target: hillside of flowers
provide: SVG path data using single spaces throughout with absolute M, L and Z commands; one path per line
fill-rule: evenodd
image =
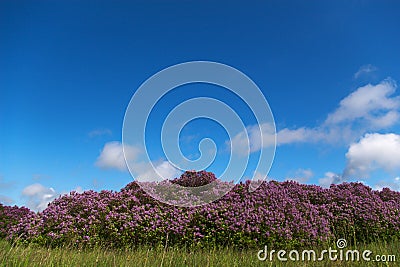
M 132 182 L 118 192 L 112 191 L 86 191 L 82 193 L 73 192 L 62 196 L 50 203 L 44 211 L 36 213 L 24 208 L 0 206 L 0 238 L 6 238 L 12 242 L 33 243 L 52 246 L 73 245 L 84 247 L 103 246 L 117 248 L 134 247 L 140 245 L 160 245 L 193 247 L 223 247 L 252 248 L 266 245 L 284 248 L 314 245 L 344 237 L 349 241 L 371 242 L 380 239 L 400 238 L 400 192 L 392 191 L 386 188 L 380 191 L 374 190 L 360 183 L 345 183 L 325 189 L 315 185 L 306 185 L 291 181 L 280 182 L 274 181 L 265 182 L 254 192 L 248 193 L 249 181 L 235 185 L 232 191 L 220 199 L 207 205 L 189 208 L 173 206 L 161 203 L 148 195 L 136 182 Z M 198 187 L 217 180 L 212 173 L 187 171 L 179 178 L 169 182 L 186 186 Z

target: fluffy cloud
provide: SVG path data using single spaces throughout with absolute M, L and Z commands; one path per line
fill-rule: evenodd
M 383 169 L 387 171 L 400 170 L 400 135 L 391 133 L 389 134 L 383 134 L 376 133 L 372 134 L 366 134 L 359 142 L 351 144 L 346 154 L 347 164 L 342 176 L 348 178 L 357 175 L 362 175 L 367 176 L 372 171 L 378 169 Z
M 177 177 L 181 172 L 167 161 L 152 162 L 154 164 L 147 163 L 139 160 L 139 155 L 143 153 L 141 150 L 135 147 L 126 145 L 124 147 L 121 142 L 114 141 L 105 144 L 95 164 L 99 167 L 105 169 L 116 169 L 122 171 L 127 171 L 128 169 L 125 161 L 124 154 L 125 151 L 126 160 L 130 163 L 129 164 L 131 171 L 135 178 L 141 181 L 159 181 L 163 179 L 169 179 Z
M 276 133 L 277 145 L 282 145 L 296 143 L 314 143 L 321 142 L 335 144 L 347 144 L 355 140 L 368 131 L 375 130 L 386 129 L 398 123 L 400 118 L 400 96 L 394 96 L 397 87 L 395 82 L 391 79 L 387 79 L 375 85 L 370 84 L 360 87 L 355 91 L 340 101 L 338 108 L 329 114 L 324 122 L 314 128 L 302 127 L 293 129 L 285 128 Z M 247 142 L 250 142 L 250 152 L 257 151 L 264 147 L 271 145 L 275 137 L 273 130 L 269 124 L 260 125 L 263 138 L 263 145 L 261 145 L 260 138 L 260 129 L 256 124 L 246 128 L 249 135 L 248 141 L 246 132 L 242 132 L 235 136 L 231 143 L 240 151 L 244 154 L 247 153 Z
M 36 211 L 40 211 L 46 208 L 48 204 L 58 196 L 59 196 L 53 188 L 48 188 L 38 183 L 27 186 L 23 189 L 22 194 L 22 195 L 28 199 L 26 205 L 27 203 L 27 207 L 31 209 Z
M 249 178 L 250 179 L 252 178 L 253 181 L 264 181 L 268 178 L 266 174 L 261 173 L 257 171 L 255 171 L 253 175 L 254 176 Z
M 302 127 L 293 129 L 285 128 L 276 133 L 277 145 L 281 145 L 295 143 L 314 143 L 318 142 L 347 144 L 355 140 L 368 131 L 375 130 L 386 129 L 398 123 L 400 118 L 400 96 L 394 96 L 397 87 L 395 82 L 389 78 L 375 85 L 370 84 L 360 87 L 356 90 L 341 100 L 338 106 L 333 112 L 329 113 L 325 121 L 319 125 L 312 128 L 306 127 Z M 269 146 L 274 142 L 275 135 L 273 128 L 270 124 L 261 124 L 260 127 L 254 125 L 247 127 L 248 138 L 245 131 L 239 133 L 233 138 L 231 143 L 234 148 L 247 154 L 248 142 L 250 142 L 250 152 L 257 151 L 264 147 Z M 260 142 L 262 134 L 263 143 Z
M 139 149 L 132 146 L 126 146 L 128 145 L 123 146 L 120 142 L 114 141 L 105 144 L 95 164 L 99 167 L 105 169 L 113 169 L 111 168 L 117 169 L 121 171 L 126 171 L 127 167 L 124 156 L 124 150 L 127 161 L 132 161 L 136 159 L 139 153 L 142 153 Z
M 319 141 L 325 138 L 325 134 L 321 131 L 318 129 L 312 129 L 304 127 L 300 127 L 302 128 L 295 129 L 291 129 L 285 128 L 281 130 L 277 133 L 277 143 L 278 145 L 294 143 L 315 142 Z
M 379 181 L 379 182 L 375 184 L 374 189 L 377 190 L 381 190 L 386 187 L 386 188 L 390 188 L 391 190 L 400 191 L 400 177 L 396 177 L 392 180 L 386 181 Z
M 400 97 L 394 95 L 397 87 L 395 82 L 391 79 L 387 79 L 375 85 L 368 84 L 359 88 L 341 100 L 337 108 L 329 114 L 324 122 L 315 128 L 311 128 L 303 127 L 295 129 L 283 129 L 277 133 L 278 145 L 303 142 L 313 143 L 318 142 L 325 142 L 323 143 L 350 145 L 346 154 L 347 162 L 346 166 L 341 175 L 331 172 L 325 173 L 325 177 L 319 179 L 319 184 L 325 187 L 348 180 L 352 178 L 368 177 L 371 172 L 378 169 L 382 169 L 387 171 L 400 170 L 400 143 L 399 136 L 395 134 L 382 134 L 376 133 L 372 134 L 367 132 L 387 129 L 399 123 L 400 115 Z M 358 142 L 354 142 L 361 136 L 363 136 Z M 395 185 L 391 182 L 392 187 Z
M 267 181 L 269 179 L 274 180 L 270 177 L 269 177 L 265 174 L 258 171 L 254 171 L 252 175 L 248 176 L 243 176 L 241 180 L 243 182 L 247 180 L 256 181 L 262 181 L 260 182 Z
M 84 191 L 82 187 L 81 186 L 77 186 L 74 190 L 71 191 L 74 191 L 78 193 L 83 193 Z
M 285 128 L 277 132 L 277 145 L 303 142 L 311 143 L 322 142 L 334 144 L 340 143 L 345 144 L 352 142 L 368 131 L 386 129 L 398 124 L 400 117 L 400 96 L 394 96 L 397 87 L 395 82 L 391 79 L 387 79 L 375 85 L 370 84 L 360 87 L 355 91 L 340 101 L 338 108 L 329 114 L 323 123 L 313 128 L 303 127 L 292 129 Z
M 276 136 L 275 133 L 275 129 L 273 125 L 269 123 L 265 123 L 258 125 L 252 125 L 248 127 L 243 131 L 234 136 L 230 142 L 227 140 L 226 145 L 230 145 L 234 153 L 245 155 L 249 154 L 249 153 L 258 151 L 266 147 L 270 147 L 274 144 Z
M 376 67 L 371 64 L 367 64 L 360 67 L 358 71 L 354 74 L 354 78 L 357 79 L 363 75 L 365 75 L 374 72 L 378 70 L 377 67 Z
M 64 192 L 59 193 L 53 188 L 51 187 L 46 187 L 39 183 L 35 183 L 28 186 L 24 188 L 22 192 L 22 196 L 27 199 L 26 204 L 27 207 L 35 211 L 41 211 L 45 209 L 49 203 L 59 196 L 68 193 L 64 191 Z M 83 191 L 82 187 L 78 186 L 73 190 L 81 194 Z
M 331 184 L 333 184 L 340 183 L 342 180 L 341 176 L 335 173 L 331 172 L 326 172 L 324 177 L 319 179 L 318 181 L 320 186 L 327 188 L 329 188 Z
M 154 164 L 154 167 L 149 164 L 144 165 L 134 164 L 133 168 L 134 167 L 136 167 L 133 171 L 135 175 L 135 179 L 141 182 L 160 181 L 166 179 L 172 179 L 180 176 L 181 172 L 167 161 L 162 161 Z
M 347 160 L 345 168 L 341 174 L 330 172 L 326 172 L 324 177 L 319 179 L 319 184 L 324 187 L 328 187 L 332 184 L 336 184 L 348 180 L 356 178 L 368 178 L 371 173 L 376 170 L 383 170 L 390 173 L 400 170 L 400 135 L 392 133 L 386 134 L 373 133 L 371 134 L 366 134 L 357 142 L 351 144 L 346 154 L 346 158 Z M 374 188 L 379 190 L 384 187 L 388 187 L 394 190 L 400 190 L 400 177 L 396 177 L 393 181 L 382 180 L 375 184 Z
M 396 92 L 396 85 L 393 80 L 387 79 L 376 85 L 369 84 L 359 88 L 341 101 L 338 108 L 333 113 L 329 114 L 326 123 L 328 125 L 346 122 L 353 122 L 356 120 L 362 120 L 373 128 L 389 127 L 396 123 L 399 115 L 398 110 L 400 106 L 400 98 L 391 96 Z
M 301 168 L 295 171 L 295 172 L 290 174 L 289 177 L 286 178 L 286 180 L 292 180 L 296 181 L 300 183 L 304 183 L 308 181 L 310 178 L 314 176 L 314 174 L 312 170 L 308 169 L 301 169 Z

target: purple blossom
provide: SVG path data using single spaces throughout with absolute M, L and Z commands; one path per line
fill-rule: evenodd
M 392 237 L 400 237 L 400 193 L 385 188 L 381 191 L 376 191 L 360 183 L 345 183 L 325 189 L 314 185 L 306 185 L 291 181 L 282 182 L 272 181 L 264 183 L 253 193 L 248 192 L 250 182 L 235 184 L 234 189 L 218 200 L 206 205 L 190 208 L 178 207 L 164 204 L 151 197 L 134 181 L 118 192 L 104 190 L 100 192 L 86 191 L 82 193 L 73 192 L 55 199 L 43 212 L 35 213 L 25 208 L 0 206 L 0 234 L 10 240 L 53 245 L 73 244 L 80 246 L 130 247 L 142 244 L 163 244 L 189 246 L 221 246 L 258 247 L 266 244 L 276 246 L 294 247 L 314 244 L 345 237 L 349 240 L 372 241 L 378 238 L 388 239 Z M 215 175 L 204 171 L 200 172 L 189 171 L 171 182 L 185 186 L 200 186 L 216 181 Z M 194 197 L 187 194 L 180 194 L 175 199 Z M 220 187 L 226 186 L 223 181 L 218 181 Z M 210 197 L 218 192 L 210 191 Z

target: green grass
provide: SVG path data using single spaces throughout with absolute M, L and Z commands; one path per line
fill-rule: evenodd
M 157 248 L 143 247 L 136 249 L 121 251 L 102 249 L 81 250 L 69 248 L 56 248 L 50 249 L 32 245 L 25 246 L 21 245 L 13 246 L 8 242 L 4 240 L 0 240 L 0 266 L 113 266 L 212 266 L 308 266 L 400 266 L 400 242 L 399 240 L 388 243 L 382 242 L 378 242 L 366 245 L 359 245 L 350 249 L 357 249 L 361 251 L 367 249 L 373 251 L 373 255 L 396 255 L 396 262 L 381 263 L 360 261 L 360 262 L 350 262 L 330 261 L 326 260 L 319 262 L 306 261 L 294 262 L 295 261 L 283 262 L 279 261 L 276 257 L 272 262 L 268 261 L 259 261 L 257 257 L 258 250 L 251 250 L 239 251 L 232 249 L 204 250 L 198 250 L 189 252 L 184 249 L 174 248 Z M 315 249 L 317 253 L 324 249 L 328 249 L 329 245 Z

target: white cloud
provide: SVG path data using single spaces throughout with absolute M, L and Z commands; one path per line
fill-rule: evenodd
M 331 172 L 326 172 L 324 177 L 319 179 L 319 185 L 326 188 L 329 188 L 331 184 L 336 184 L 341 182 L 342 181 L 341 176 L 335 173 Z
M 400 135 L 394 134 L 393 133 L 385 134 L 374 133 L 372 134 L 366 134 L 359 142 L 351 144 L 346 154 L 347 164 L 343 174 L 344 177 L 348 178 L 357 175 L 368 176 L 371 171 L 378 169 L 382 169 L 389 171 L 400 170 Z
M 177 177 L 180 173 L 177 169 L 168 162 L 166 161 L 164 161 L 156 167 L 156 172 L 160 175 L 165 179 L 172 179 Z
M 23 189 L 22 194 L 22 195 L 28 199 L 26 205 L 27 203 L 27 207 L 35 211 L 40 211 L 46 208 L 48 204 L 49 203 L 56 198 L 56 197 L 60 195 L 56 193 L 54 189 L 50 187 L 50 188 L 45 187 L 42 185 L 37 183 L 28 186 Z
M 347 144 L 356 140 L 359 136 L 364 134 L 369 131 L 375 130 L 387 129 L 399 123 L 400 115 L 400 96 L 394 96 L 397 87 L 395 82 L 389 78 L 375 85 L 370 84 L 360 87 L 355 91 L 341 100 L 337 109 L 329 113 L 325 121 L 321 124 L 312 128 L 306 127 L 302 127 L 294 129 L 285 128 L 277 132 L 277 145 L 296 143 L 312 143 L 321 142 L 333 144 Z
M 255 181 L 264 181 L 268 178 L 266 174 L 261 173 L 257 171 L 255 173 L 254 171 L 253 178 L 252 180 Z
M 400 119 L 400 97 L 394 95 L 397 87 L 395 82 L 391 79 L 387 79 L 375 85 L 369 84 L 361 87 L 341 100 L 337 109 L 329 114 L 324 122 L 318 126 L 313 128 L 302 127 L 295 129 L 289 129 L 285 128 L 277 133 L 278 145 L 303 142 L 314 143 L 319 142 L 323 142 L 331 144 L 350 144 L 348 151 L 346 155 L 347 160 L 347 164 L 341 176 L 331 172 L 325 173 L 325 177 L 318 180 L 321 186 L 328 187 L 331 183 L 335 184 L 351 178 L 363 178 L 368 177 L 371 172 L 378 169 L 382 169 L 386 171 L 400 170 L 400 136 L 395 134 L 366 134 L 367 132 L 390 128 L 399 123 Z M 355 142 L 359 137 L 365 135 L 359 142 Z
M 277 144 L 279 145 L 293 143 L 316 142 L 324 138 L 324 134 L 320 131 L 316 129 L 312 129 L 304 127 L 300 127 L 302 128 L 295 129 L 291 129 L 285 128 L 281 130 L 277 133 Z
M 308 181 L 310 178 L 314 176 L 314 174 L 312 170 L 310 169 L 301 169 L 301 168 L 292 173 L 288 175 L 290 176 L 285 179 L 287 180 L 291 180 L 296 181 L 300 183 L 304 183 Z
M 392 80 L 388 79 L 376 85 L 369 84 L 359 88 L 348 96 L 341 100 L 338 108 L 333 113 L 329 114 L 325 123 L 329 125 L 342 123 L 345 122 L 352 122 L 358 119 L 365 120 L 371 127 L 390 126 L 397 121 L 393 120 L 398 114 L 397 110 L 400 106 L 400 97 L 390 97 L 396 92 L 396 85 Z
M 308 141 L 309 137 L 312 135 L 308 132 L 311 130 L 304 127 L 296 129 L 292 130 L 287 128 L 285 128 L 277 133 L 277 142 L 280 144 L 284 144 L 298 142 L 304 142 Z
M 84 191 L 82 187 L 81 186 L 77 186 L 74 190 L 71 190 L 77 192 L 78 193 L 82 193 Z
M 325 177 L 319 179 L 319 184 L 324 187 L 329 187 L 330 184 L 335 184 L 340 183 L 346 180 L 365 178 L 368 178 L 373 171 L 382 170 L 389 174 L 389 173 L 398 172 L 400 171 L 400 135 L 392 133 L 384 134 L 372 133 L 370 134 L 366 134 L 357 142 L 355 142 L 350 145 L 346 155 L 347 160 L 345 168 L 341 175 L 331 172 L 325 173 Z M 379 190 L 384 187 L 388 187 L 394 190 L 400 190 L 400 177 L 396 177 L 392 180 L 381 180 L 375 184 L 374 188 Z M 365 184 L 365 181 L 360 181 Z
M 134 169 L 135 175 L 135 179 L 141 182 L 160 181 L 167 179 L 172 179 L 180 176 L 181 172 L 167 161 L 162 161 L 154 164 L 154 168 L 151 164 L 146 165 L 142 164 L 136 164 Z
M 61 195 L 69 193 L 64 191 L 60 193 L 55 190 L 54 188 L 50 187 L 46 187 L 39 183 L 35 183 L 28 186 L 24 188 L 22 192 L 22 196 L 27 199 L 26 204 L 27 207 L 35 211 L 41 211 L 45 209 L 50 202 Z M 84 192 L 81 186 L 77 186 L 75 189 L 71 190 L 80 193 Z
M 371 117 L 367 118 L 368 123 L 369 122 L 373 129 L 385 129 L 390 127 L 394 125 L 399 122 L 400 114 L 399 112 L 394 110 L 391 110 L 387 112 L 387 113 L 380 116 Z
M 360 67 L 358 71 L 354 74 L 354 78 L 356 79 L 363 75 L 374 72 L 378 70 L 377 67 L 376 67 L 371 64 L 366 64 L 368 65 L 364 65 Z
M 390 190 L 400 191 L 400 177 L 396 177 L 392 180 L 386 181 L 384 180 L 379 182 L 375 184 L 374 189 L 377 190 L 381 190 L 386 187 L 387 188 L 392 189 Z
M 266 147 L 270 147 L 274 144 L 276 136 L 275 133 L 275 129 L 273 125 L 269 123 L 264 123 L 259 125 L 252 125 L 247 127 L 246 130 L 242 131 L 233 137 L 231 141 L 227 141 L 225 145 L 232 147 L 232 152 L 239 154 L 246 155 L 250 153 L 258 151 Z
M 247 155 L 250 153 L 250 141 L 245 131 L 243 131 L 234 136 L 230 142 L 228 141 L 226 142 L 226 146 L 230 147 L 232 150 L 233 151 L 237 152 L 238 154 Z
M 124 149 L 125 151 L 125 155 L 128 161 L 134 161 L 141 152 L 138 148 L 131 146 L 125 145 L 124 148 L 121 143 L 117 141 L 112 141 L 114 142 L 109 142 L 105 144 L 95 164 L 99 167 L 105 169 L 117 169 L 121 171 L 126 171 L 127 167 L 124 156 Z
M 255 182 L 256 181 L 268 181 L 266 180 L 271 178 L 269 177 L 265 174 L 258 171 L 254 171 L 252 175 L 250 176 L 243 176 L 241 180 L 241 181 L 245 181 L 250 180 Z
M 122 171 L 127 171 L 128 169 L 124 157 L 124 150 L 125 152 L 126 159 L 129 163 L 129 166 L 133 176 L 140 181 L 159 181 L 163 179 L 171 179 L 180 175 L 180 171 L 177 169 L 167 161 L 163 161 L 148 163 L 139 160 L 138 156 L 143 152 L 136 147 L 125 145 L 123 150 L 123 146 L 120 142 L 114 141 L 105 144 L 103 149 L 95 164 L 99 167 L 105 169 L 116 169 Z

